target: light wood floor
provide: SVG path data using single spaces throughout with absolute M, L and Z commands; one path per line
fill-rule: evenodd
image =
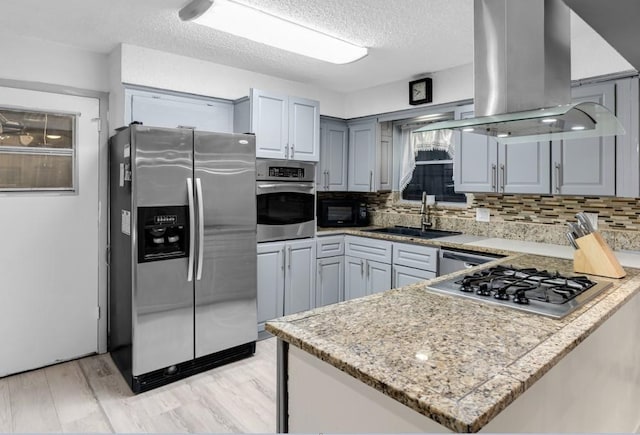
M 233 432 L 252 433 L 276 433 L 276 339 L 271 338 L 258 342 L 255 356 L 211 370 L 139 395 L 133 395 L 108 354 L 93 356 L 0 379 L 0 432 L 58 432 L 181 433 L 228 433 Z

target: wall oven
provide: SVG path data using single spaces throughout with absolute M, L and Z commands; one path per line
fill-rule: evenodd
M 315 237 L 315 200 L 314 165 L 310 163 L 278 160 L 258 160 L 256 164 L 257 224 L 257 242 L 273 241 Z

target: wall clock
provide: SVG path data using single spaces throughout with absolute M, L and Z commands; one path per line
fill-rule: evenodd
M 422 78 L 420 79 L 409 82 L 409 104 L 414 105 L 423 104 L 432 102 L 432 78 Z

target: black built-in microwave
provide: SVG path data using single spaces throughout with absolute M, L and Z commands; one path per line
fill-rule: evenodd
M 318 202 L 317 212 L 318 226 L 323 227 L 348 227 L 365 226 L 369 225 L 369 215 L 366 203 L 360 200 L 354 199 L 320 199 Z

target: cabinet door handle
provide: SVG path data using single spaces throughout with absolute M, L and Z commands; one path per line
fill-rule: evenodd
M 294 148 L 295 144 L 292 144 L 290 150 L 291 150 L 291 154 L 290 158 L 294 158 L 295 150 Z
M 288 269 L 291 269 L 292 257 L 292 249 L 290 246 L 288 249 L 289 258 L 288 259 L 288 266 L 287 264 Z
M 289 155 L 289 147 L 287 143 L 285 146 L 284 158 L 287 159 L 288 159 Z
M 491 183 L 492 181 L 491 189 L 492 191 L 496 191 L 497 189 L 497 168 L 495 164 L 492 164 L 491 166 L 492 170 Z
M 329 190 L 329 185 L 330 179 L 329 174 L 329 170 L 327 170 L 325 176 L 325 186 L 326 190 Z
M 369 265 L 368 260 L 366 260 L 366 277 L 368 280 L 370 273 L 370 263 Z
M 500 166 L 500 171 L 501 181 L 500 186 L 501 184 L 501 190 L 503 194 L 505 191 L 505 166 L 506 165 L 502 164 Z
M 370 193 L 372 191 L 373 181 L 373 172 L 374 171 L 370 170 L 370 176 L 369 185 L 369 189 Z
M 320 280 L 321 283 L 322 281 L 322 269 L 321 264 L 318 264 L 318 272 Z
M 364 260 L 361 259 L 360 263 L 361 269 L 361 276 L 365 275 L 364 274 Z
M 556 162 L 554 166 L 555 166 L 556 177 L 555 178 L 555 192 L 560 193 L 560 185 L 561 169 L 561 164 Z
M 285 249 L 283 246 L 282 251 L 282 261 L 281 270 L 285 270 L 286 257 L 285 253 Z

